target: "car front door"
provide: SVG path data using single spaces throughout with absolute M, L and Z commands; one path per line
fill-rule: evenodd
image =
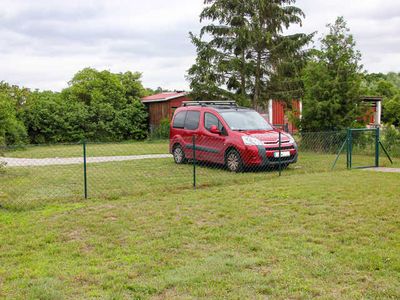
M 222 123 L 218 117 L 214 114 L 210 112 L 205 112 L 203 117 L 204 127 L 199 136 L 197 149 L 199 150 L 201 160 L 216 163 L 224 163 L 224 156 L 225 142 L 227 134 L 225 129 Z M 219 129 L 219 133 L 215 133 L 211 132 L 211 126 L 215 126 Z

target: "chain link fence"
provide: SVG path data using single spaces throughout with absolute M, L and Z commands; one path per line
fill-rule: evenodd
M 109 143 L 85 143 L 54 145 L 31 145 L 20 147 L 9 147 L 1 149 L 0 165 L 0 207 L 8 209 L 29 209 L 45 204 L 80 201 L 86 197 L 94 199 L 110 199 L 128 195 L 140 197 L 180 191 L 193 188 L 202 189 L 212 186 L 226 187 L 263 180 L 268 184 L 269 179 L 279 176 L 290 176 L 295 174 L 329 172 L 336 160 L 335 170 L 345 170 L 347 161 L 345 143 L 348 138 L 347 131 L 335 132 L 306 132 L 294 134 L 294 142 L 283 132 L 279 136 L 264 140 L 262 145 L 254 145 L 241 148 L 227 147 L 218 138 L 205 140 L 202 136 L 188 137 L 184 145 L 171 143 L 168 139 L 155 138 L 141 142 Z M 368 166 L 375 162 L 375 131 L 361 131 L 353 134 L 353 165 Z M 391 154 L 398 157 L 400 136 L 396 128 L 382 130 L 380 139 Z M 388 165 L 388 160 L 381 159 L 381 165 Z

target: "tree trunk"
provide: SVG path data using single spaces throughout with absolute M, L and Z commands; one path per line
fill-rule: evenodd
M 243 100 L 246 96 L 246 73 L 245 66 L 246 68 L 245 57 L 245 51 L 243 51 L 242 54 L 242 61 L 241 76 L 241 94 L 243 98 Z
M 261 78 L 261 52 L 260 49 L 257 53 L 257 59 L 255 76 L 255 80 L 254 95 L 252 103 L 253 108 L 256 109 L 260 99 L 260 94 L 261 86 L 260 88 Z

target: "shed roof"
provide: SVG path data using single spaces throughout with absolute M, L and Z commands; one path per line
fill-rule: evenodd
M 361 99 L 362 101 L 367 102 L 381 102 L 383 99 L 383 97 L 379 96 L 363 96 Z
M 140 100 L 144 103 L 158 102 L 162 102 L 172 100 L 177 98 L 184 97 L 188 95 L 188 92 L 163 92 L 165 93 L 161 93 L 145 97 Z

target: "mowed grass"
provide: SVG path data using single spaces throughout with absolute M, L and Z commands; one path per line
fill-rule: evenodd
M 28 211 L 0 210 L 0 298 L 19 299 L 188 299 L 192 298 L 215 299 L 299 299 L 303 298 L 342 299 L 400 299 L 400 174 L 389 174 L 359 171 L 337 171 L 286 176 L 280 177 L 267 175 L 262 180 L 203 188 L 164 191 L 112 199 L 96 198 L 72 203 L 59 203 Z
M 146 141 L 140 142 L 136 141 L 121 143 L 87 143 L 87 156 L 118 156 L 135 155 L 158 154 L 164 154 L 169 153 L 169 145 L 168 141 L 160 140 L 153 141 Z M 5 152 L 5 157 L 22 158 L 52 158 L 83 157 L 83 144 L 61 144 L 59 145 L 30 145 L 20 148 L 8 148 Z

